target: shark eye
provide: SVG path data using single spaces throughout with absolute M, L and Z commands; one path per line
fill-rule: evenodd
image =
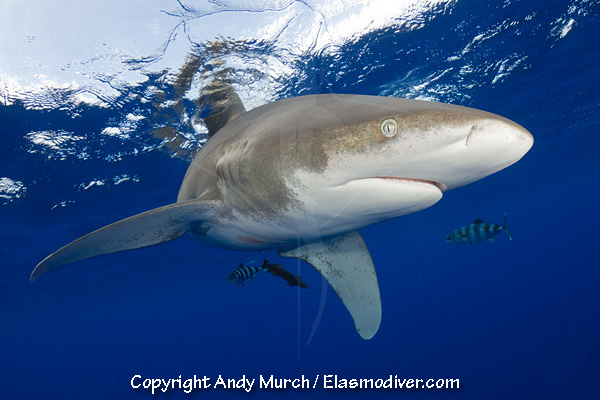
M 396 135 L 397 134 L 398 126 L 396 120 L 389 118 L 390 119 L 386 119 L 381 123 L 380 128 L 382 133 L 387 137 L 392 137 Z

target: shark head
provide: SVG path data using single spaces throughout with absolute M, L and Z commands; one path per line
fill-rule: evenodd
M 329 221 L 339 229 L 350 230 L 372 223 L 421 210 L 435 204 L 445 191 L 471 183 L 498 171 L 518 161 L 533 145 L 533 137 L 526 129 L 507 119 L 491 113 L 460 106 L 424 101 L 369 96 L 335 95 L 335 102 L 325 96 L 305 96 L 312 111 L 303 113 L 304 117 L 293 122 L 298 144 L 288 151 L 287 160 L 297 159 L 295 153 L 303 155 L 304 160 L 298 160 L 293 171 L 288 171 L 287 181 L 301 201 L 320 222 L 321 230 L 329 231 L 323 221 Z
M 281 248 L 300 239 L 309 242 L 346 233 L 376 222 L 422 210 L 441 200 L 443 192 L 478 180 L 517 162 L 533 145 L 532 135 L 518 124 L 494 114 L 465 107 L 434 102 L 371 96 L 326 94 L 285 99 L 259 107 L 238 117 L 224 126 L 205 146 L 189 168 L 180 190 L 178 202 L 199 199 L 216 199 L 232 210 L 231 216 L 222 213 L 217 224 L 206 224 L 200 239 L 228 248 Z
M 444 191 L 472 183 L 517 162 L 533 145 L 533 137 L 529 132 L 514 122 L 487 112 L 449 104 L 390 98 L 378 98 L 369 104 L 370 108 L 377 107 L 377 101 L 382 103 L 376 112 L 365 105 L 351 112 L 364 123 L 349 125 L 333 130 L 327 150 L 330 162 L 327 174 L 348 181 L 360 179 L 383 178 L 414 180 L 432 184 Z

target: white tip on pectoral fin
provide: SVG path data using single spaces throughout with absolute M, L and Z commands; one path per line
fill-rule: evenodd
M 381 304 L 379 288 L 376 274 L 370 254 L 361 236 L 356 231 L 344 236 L 334 238 L 324 242 L 306 244 L 290 251 L 280 252 L 281 256 L 299 258 L 311 264 L 328 282 L 337 293 L 352 316 L 358 333 L 365 339 L 371 339 L 378 330 L 381 320 Z
M 189 231 L 198 229 L 201 223 L 215 206 L 215 202 L 194 200 L 186 202 L 173 204 L 145 212 L 106 226 L 80 238 L 63 247 L 46 258 L 36 266 L 31 275 L 30 280 L 32 281 L 44 272 L 64 264 L 100 255 L 132 249 L 150 246 L 172 240 Z

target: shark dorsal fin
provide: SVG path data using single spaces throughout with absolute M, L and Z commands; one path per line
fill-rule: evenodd
M 473 223 L 484 223 L 484 221 L 479 218 L 478 218 L 474 220 Z
M 206 104 L 210 109 L 210 114 L 204 118 L 204 122 L 208 130 L 209 137 L 211 137 L 219 131 L 225 125 L 240 115 L 246 112 L 245 107 L 237 94 L 229 84 L 220 81 L 216 81 L 210 84 L 199 101 Z

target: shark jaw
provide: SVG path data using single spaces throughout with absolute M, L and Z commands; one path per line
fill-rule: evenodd
M 370 178 L 360 178 L 363 179 L 371 179 L 376 180 L 380 179 L 384 180 L 398 183 L 402 184 L 403 183 L 420 183 L 432 185 L 438 188 L 442 193 L 449 189 L 446 187 L 448 186 L 443 183 L 429 180 L 413 178 L 400 177 L 386 176 L 378 176 Z

